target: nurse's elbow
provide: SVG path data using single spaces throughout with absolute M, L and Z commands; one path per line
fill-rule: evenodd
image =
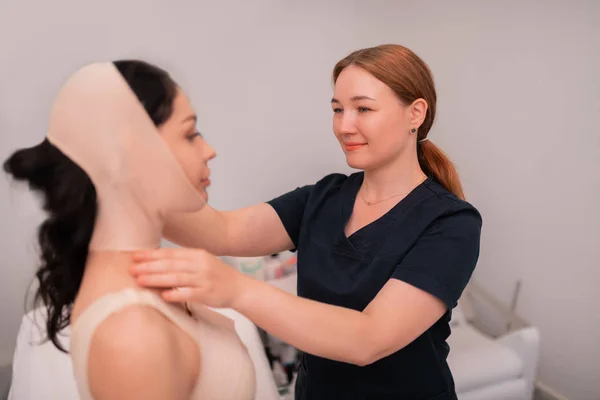
M 375 362 L 365 358 L 366 359 L 358 359 L 351 363 L 354 365 L 360 367 L 364 367 L 369 365 Z
M 363 357 L 358 357 L 354 358 L 351 362 L 351 364 L 361 367 L 364 367 L 369 365 L 379 360 L 379 358 L 372 356 L 365 356 Z
M 369 365 L 379 360 L 381 357 L 378 356 L 377 351 L 369 346 L 363 345 L 358 348 L 352 353 L 352 358 L 349 362 L 354 365 L 362 367 Z
M 391 346 L 382 347 L 381 344 L 374 344 L 371 346 L 365 346 L 364 350 L 357 354 L 353 364 L 363 367 L 374 363 L 384 358 L 389 356 L 399 350 L 398 348 Z
M 379 335 L 373 329 L 374 325 L 369 321 L 365 319 L 365 323 L 361 325 L 362 330 L 355 335 L 353 335 L 353 339 L 350 347 L 353 348 L 346 353 L 350 355 L 351 360 L 345 361 L 357 366 L 363 367 L 371 364 L 381 359 L 382 348 L 382 342 Z

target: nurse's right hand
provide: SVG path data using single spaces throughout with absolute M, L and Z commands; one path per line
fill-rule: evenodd
M 212 254 L 202 249 L 175 248 L 166 248 L 154 250 L 138 252 L 134 254 L 134 264 L 130 271 L 140 286 L 148 288 L 163 290 L 162 297 L 167 301 L 176 303 L 191 302 L 200 302 L 210 307 L 221 308 L 233 308 L 240 295 L 244 293 L 243 288 L 254 280 L 226 264 Z

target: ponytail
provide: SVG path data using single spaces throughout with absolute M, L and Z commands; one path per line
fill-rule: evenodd
M 427 176 L 431 176 L 435 179 L 446 189 L 464 201 L 465 198 L 459 176 L 454 165 L 441 149 L 434 144 L 429 140 L 425 140 L 417 143 L 417 148 L 418 160 L 421 168 Z

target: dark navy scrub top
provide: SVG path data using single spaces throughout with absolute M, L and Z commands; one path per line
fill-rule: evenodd
M 305 298 L 361 311 L 372 301 L 389 279 L 399 279 L 417 287 L 441 299 L 449 309 L 454 308 L 474 269 L 479 255 L 480 235 L 482 220 L 477 210 L 468 203 L 459 199 L 429 177 L 382 217 L 359 230 L 347 238 L 343 230 L 351 215 L 356 197 L 364 176 L 362 172 L 348 176 L 340 174 L 328 175 L 316 184 L 298 188 L 268 202 L 277 212 L 298 252 L 298 295 Z M 451 310 L 410 344 L 397 352 L 369 365 L 361 367 L 308 354 L 303 354 L 296 385 L 296 399 L 308 400 L 357 399 L 418 399 L 437 400 L 456 399 L 454 382 L 446 360 L 449 350 L 446 340 L 450 333 Z

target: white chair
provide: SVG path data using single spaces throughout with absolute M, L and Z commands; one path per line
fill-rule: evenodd
M 454 311 L 451 326 L 452 332 L 448 340 L 450 347 L 448 362 L 454 377 L 458 400 L 532 400 L 539 360 L 540 342 L 540 334 L 538 329 L 530 326 L 524 321 L 515 315 L 475 284 L 471 283 Z M 471 311 L 473 302 L 490 305 L 485 312 L 494 312 L 513 326 L 509 331 L 497 337 L 486 334 L 476 324 L 477 319 Z
M 73 374 L 70 356 L 60 351 L 49 341 L 39 344 L 42 336 L 45 308 L 38 308 L 28 313 L 23 317 L 17 340 L 13 361 L 12 381 L 8 400 L 79 400 Z M 241 339 L 247 347 L 255 367 L 257 383 L 255 400 L 281 400 L 256 326 L 241 314 L 229 309 L 218 309 L 217 311 L 234 320 L 236 330 Z M 62 333 L 62 344 L 68 351 L 70 330 L 68 326 Z
M 72 369 L 70 356 L 60 351 L 49 341 L 40 344 L 43 338 L 45 309 L 39 308 L 29 312 L 23 317 L 17 338 L 12 367 L 12 380 L 8 400 L 29 400 L 38 399 L 42 400 L 79 399 Z M 65 348 L 69 350 L 69 336 L 70 330 L 68 326 L 61 334 L 61 342 Z

